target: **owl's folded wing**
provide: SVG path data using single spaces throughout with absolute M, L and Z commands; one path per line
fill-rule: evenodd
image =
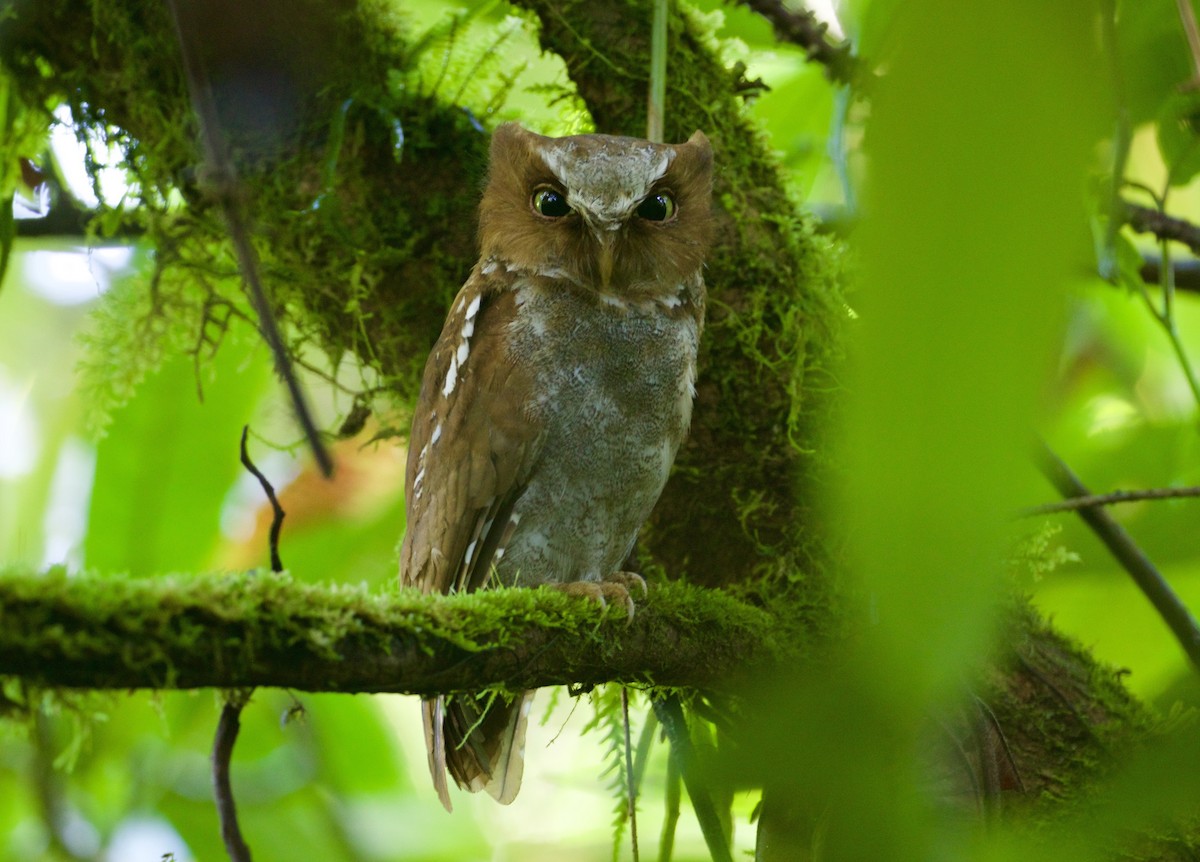
M 457 296 L 442 332 L 428 359 L 413 422 L 407 470 L 407 526 L 401 554 L 401 582 L 431 592 L 471 591 L 486 585 L 496 553 L 510 529 L 510 516 L 536 454 L 541 425 L 526 408 L 531 387 L 528 371 L 506 351 L 507 323 L 514 318 L 514 297 L 501 278 L 474 274 Z

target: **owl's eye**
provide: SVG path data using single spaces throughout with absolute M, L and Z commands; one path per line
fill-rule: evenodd
M 649 221 L 668 221 L 676 215 L 676 204 L 672 196 L 664 191 L 649 196 L 640 203 L 636 211 L 638 216 Z
M 531 202 L 533 209 L 540 215 L 551 218 L 560 218 L 572 212 L 563 194 L 549 187 L 542 187 L 534 191 Z

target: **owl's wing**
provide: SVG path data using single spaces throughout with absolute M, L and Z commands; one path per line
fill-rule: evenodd
M 506 351 L 506 327 L 516 313 L 515 298 L 504 275 L 484 276 L 477 270 L 460 291 L 427 363 L 413 423 L 407 468 L 407 527 L 401 553 L 401 582 L 429 592 L 471 591 L 486 585 L 496 553 L 512 530 L 510 517 L 536 455 L 542 427 L 528 408 L 531 388 L 529 371 Z

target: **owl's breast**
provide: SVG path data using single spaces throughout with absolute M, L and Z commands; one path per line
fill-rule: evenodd
M 518 291 L 518 312 L 509 326 L 509 359 L 528 368 L 535 386 L 525 406 L 544 429 L 536 464 L 513 512 L 519 521 L 497 569 L 503 583 L 529 584 L 601 579 L 619 568 L 660 494 L 690 420 L 699 325 L 695 309 L 649 304 L 639 308 L 608 304 L 564 290 L 548 291 L 532 287 Z

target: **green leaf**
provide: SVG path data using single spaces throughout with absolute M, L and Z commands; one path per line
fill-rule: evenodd
M 1159 150 L 1168 168 L 1168 178 L 1171 186 L 1184 186 L 1200 171 L 1200 92 L 1189 91 L 1173 94 L 1164 102 L 1158 117 L 1157 133 Z
M 145 382 L 131 402 L 117 412 L 111 431 L 99 444 L 84 557 L 87 565 L 98 570 L 144 575 L 203 568 L 219 534 L 219 516 L 227 491 L 241 469 L 238 452 L 240 433 L 262 395 L 270 372 L 266 352 L 246 343 L 228 339 L 213 362 L 213 381 L 206 381 L 203 405 L 197 396 L 197 377 L 191 360 L 183 355 L 172 360 Z
M 1131 124 L 1135 127 L 1160 116 L 1166 103 L 1175 95 L 1191 73 L 1187 44 L 1175 0 L 1139 0 L 1120 4 L 1117 20 L 1117 47 L 1125 104 Z

